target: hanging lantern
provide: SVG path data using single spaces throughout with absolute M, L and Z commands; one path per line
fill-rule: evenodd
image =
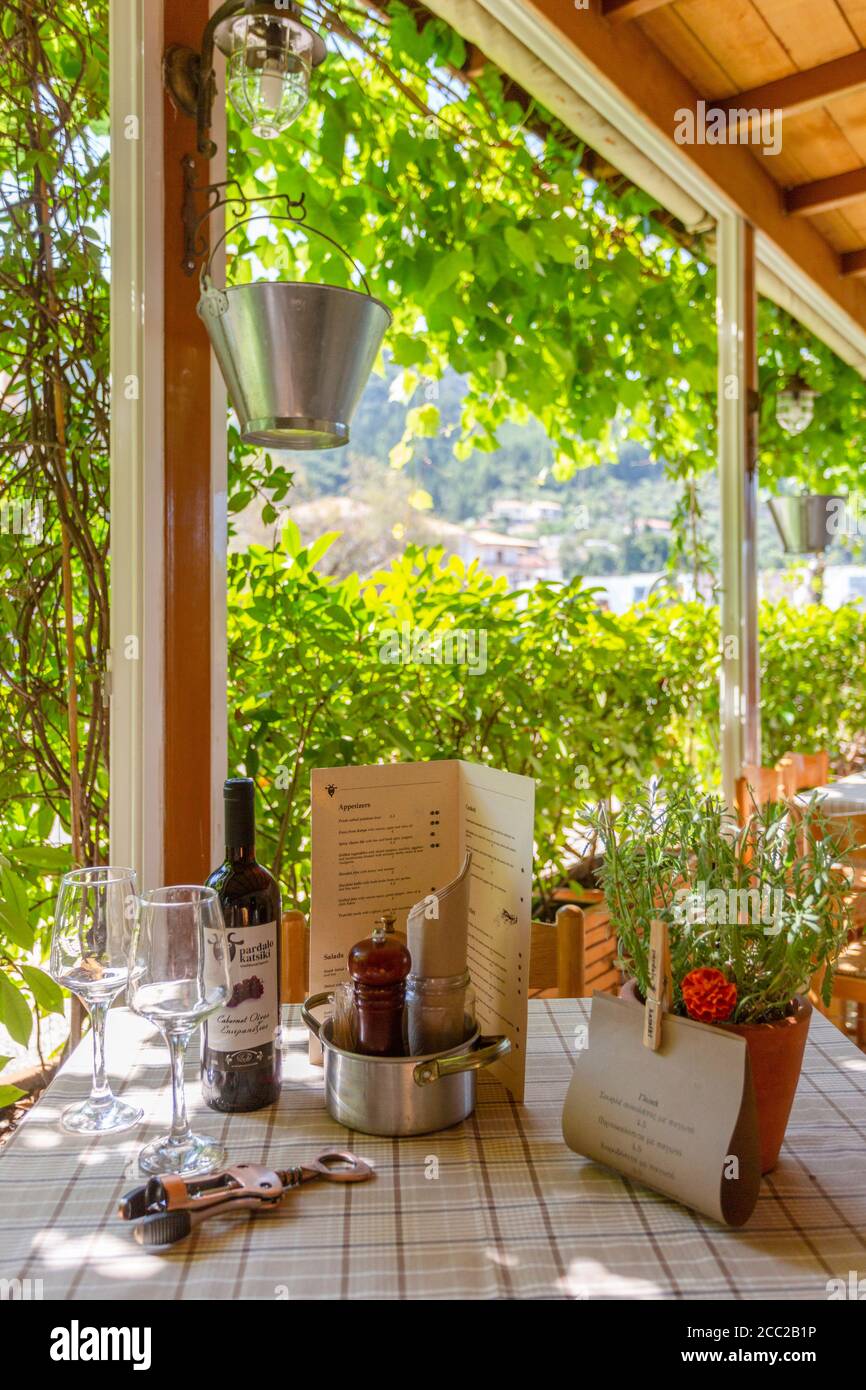
M 309 98 L 312 67 L 322 61 L 325 55 L 324 40 L 299 21 L 291 7 L 276 7 L 271 4 L 259 4 L 230 17 L 215 29 L 215 44 L 227 57 L 227 93 L 237 115 L 261 138 L 273 138 L 289 127 L 305 107 Z
M 802 377 L 795 375 L 788 380 L 785 386 L 778 394 L 776 404 L 776 419 L 781 428 L 790 435 L 794 436 L 803 432 L 814 419 L 814 403 L 820 393 L 809 387 Z
M 302 22 L 302 9 L 297 0 L 225 0 L 211 16 L 203 32 L 200 52 L 186 45 L 170 44 L 163 57 L 163 81 L 177 108 L 197 120 L 197 152 L 210 160 L 217 150 L 209 134 L 217 82 L 214 66 L 214 48 L 218 48 L 227 58 L 227 93 L 240 118 L 260 137 L 272 138 L 287 128 L 303 110 L 309 98 L 311 71 L 327 57 L 324 39 Z

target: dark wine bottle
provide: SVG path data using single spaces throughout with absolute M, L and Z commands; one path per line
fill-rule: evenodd
M 279 946 L 281 906 L 279 887 L 269 872 L 255 860 L 255 783 L 250 778 L 231 778 L 224 785 L 226 860 L 207 880 L 218 892 L 226 923 L 231 993 L 226 1005 L 203 1024 L 201 1073 L 203 1098 L 212 1109 L 225 1112 L 251 1111 L 274 1103 L 280 1094 L 282 1063 L 279 1035 Z

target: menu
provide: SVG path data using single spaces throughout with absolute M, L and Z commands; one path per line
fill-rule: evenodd
M 355 941 L 370 935 L 377 918 L 390 909 L 397 914 L 397 930 L 404 930 L 409 909 L 458 875 L 468 850 L 472 855 L 469 896 L 468 961 L 481 1033 L 507 1035 L 512 1051 L 490 1069 L 519 1102 L 523 1100 L 532 881 L 534 785 L 533 779 L 457 760 L 312 770 L 312 880 L 310 982 L 312 992 L 322 991 L 347 978 L 347 955 Z
M 643 1008 L 635 1002 L 594 994 L 587 1047 L 578 1055 L 563 1112 L 563 1134 L 568 1147 L 730 1226 L 741 1226 L 753 1212 L 760 1186 L 760 1162 L 756 1109 L 746 1041 L 732 1032 L 669 1014 L 662 1015 L 662 1039 L 656 1052 L 643 1045 Z

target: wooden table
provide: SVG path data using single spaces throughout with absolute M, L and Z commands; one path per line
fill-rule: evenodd
M 57 1126 L 61 1109 L 86 1091 L 91 1049 L 82 1043 L 0 1157 L 0 1278 L 42 1279 L 45 1299 L 290 1299 L 299 1298 L 562 1299 L 826 1299 L 828 1281 L 866 1270 L 866 1058 L 823 1018 L 814 1016 L 793 1117 L 778 1169 L 764 1181 L 757 1208 L 746 1228 L 732 1232 L 571 1153 L 562 1142 L 559 1121 L 576 1045 L 588 1014 L 588 1001 L 546 1000 L 530 1004 L 526 1104 L 518 1107 L 500 1085 L 482 1074 L 477 1111 L 466 1123 L 439 1134 L 398 1141 L 349 1134 L 329 1118 L 322 1105 L 321 1073 L 307 1064 L 304 1032 L 290 1014 L 282 1104 L 252 1115 L 220 1116 L 200 1104 L 195 1057 L 188 1062 L 193 1126 L 225 1138 L 232 1158 L 285 1167 L 311 1158 L 326 1146 L 347 1144 L 376 1167 L 376 1179 L 353 1187 L 312 1183 L 271 1212 L 213 1220 L 166 1256 L 143 1252 L 115 1213 L 120 1195 L 135 1182 L 134 1161 L 139 1146 L 165 1130 L 169 1116 L 168 1057 L 160 1036 L 124 1009 L 111 1013 L 107 1051 L 116 1089 L 145 1108 L 145 1120 L 132 1133 L 93 1141 L 66 1135 Z
M 858 772 L 838 780 L 798 794 L 796 798 L 797 802 L 804 804 L 816 796 L 827 816 L 843 819 L 851 818 L 856 828 L 862 828 L 863 823 L 857 820 L 861 817 L 866 818 L 866 772 Z

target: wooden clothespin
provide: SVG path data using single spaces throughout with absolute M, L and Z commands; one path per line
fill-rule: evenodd
M 662 1017 L 670 1003 L 672 979 L 667 922 L 654 918 L 651 923 L 651 931 L 648 964 L 649 968 L 649 990 L 646 1002 L 644 1022 L 643 1045 L 657 1051 L 662 1041 Z

